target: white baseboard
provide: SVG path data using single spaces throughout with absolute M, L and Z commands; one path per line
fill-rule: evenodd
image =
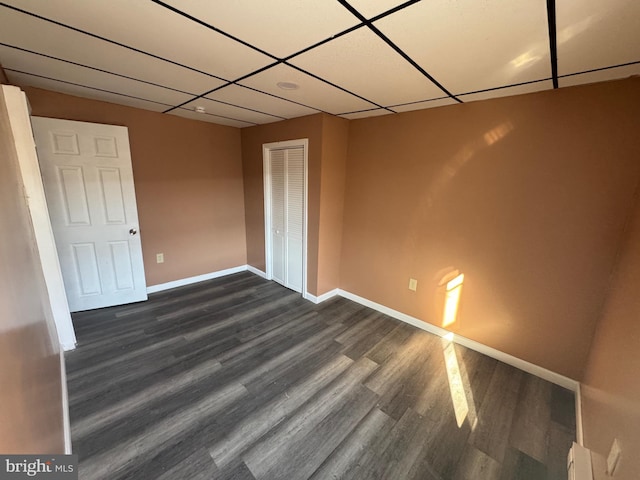
M 338 294 L 343 297 L 373 309 L 421 329 L 441 337 L 448 336 L 452 336 L 454 342 L 507 364 L 534 375 L 575 392 L 578 390 L 579 382 L 531 363 L 464 337 L 451 333 L 446 330 L 380 304 L 346 291 L 339 289 Z
M 65 454 L 70 455 L 72 452 L 71 429 L 70 425 L 69 404 L 67 384 L 66 367 L 64 353 L 60 351 L 61 386 L 62 402 L 63 428 Z
M 308 292 L 305 293 L 304 298 L 316 304 L 318 304 L 338 295 L 340 290 L 336 288 L 327 292 L 316 297 Z
M 582 418 L 582 404 L 581 387 L 579 382 L 575 391 L 575 398 L 576 420 L 576 433 L 577 443 L 582 446 L 584 446 L 584 434 Z
M 247 265 L 247 270 L 252 273 L 262 278 L 266 278 L 266 273 L 250 265 Z
M 200 275 L 151 286 L 147 287 L 147 293 L 154 293 L 178 287 L 213 279 L 232 274 L 247 271 L 249 267 L 246 265 L 239 266 L 218 271 Z
M 76 347 L 76 343 L 63 343 L 65 344 L 61 344 L 63 351 L 70 351 L 75 349 Z

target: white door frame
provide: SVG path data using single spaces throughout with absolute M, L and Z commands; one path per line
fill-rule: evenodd
M 75 348 L 76 339 L 67 301 L 57 252 L 46 201 L 29 115 L 28 106 L 25 94 L 17 87 L 3 86 L 3 91 L 8 109 L 12 110 L 11 127 L 15 138 L 21 172 L 38 248 L 43 272 L 49 296 L 52 313 L 56 325 L 59 342 L 64 350 L 71 350 Z
M 303 261 L 302 284 L 302 294 L 303 298 L 307 298 L 307 249 L 308 203 L 308 138 L 294 140 L 284 141 L 263 144 L 263 167 L 264 189 L 264 209 L 265 249 L 266 279 L 273 280 L 273 267 L 271 229 L 272 216 L 271 199 L 271 180 L 270 151 L 275 150 L 294 148 L 303 148 L 304 168 L 304 200 L 303 244 Z

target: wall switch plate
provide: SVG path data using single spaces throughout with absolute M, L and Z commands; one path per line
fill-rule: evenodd
M 164 263 L 164 254 L 162 253 L 158 253 L 156 256 L 157 263 Z
M 610 477 L 614 475 L 620 460 L 621 454 L 621 448 L 618 439 L 614 439 L 611 449 L 607 458 L 607 473 Z
M 410 278 L 409 283 L 409 289 L 413 291 L 416 291 L 417 289 L 417 280 L 412 278 Z

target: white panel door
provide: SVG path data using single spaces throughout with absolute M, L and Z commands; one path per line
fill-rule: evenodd
M 50 215 L 70 310 L 80 311 L 147 300 L 142 254 L 127 128 L 115 126 L 37 117 L 33 117 L 32 122 Z
M 269 150 L 269 172 L 271 224 L 267 227 L 269 232 L 271 250 L 267 256 L 271 258 L 271 277 L 279 283 L 295 291 L 302 293 L 304 286 L 304 253 L 305 203 L 305 154 L 303 146 L 291 148 L 278 148 Z

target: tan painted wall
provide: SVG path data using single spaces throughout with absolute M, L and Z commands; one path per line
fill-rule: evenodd
M 243 184 L 239 129 L 190 120 L 108 103 L 71 96 L 33 88 L 24 88 L 33 110 L 33 115 L 124 126 L 128 126 L 147 284 L 154 285 L 246 264 Z M 165 254 L 165 264 L 156 264 L 156 252 Z
M 306 138 L 309 140 L 308 164 L 308 210 L 307 285 L 308 291 L 314 294 L 317 290 L 319 217 L 320 213 L 320 180 L 322 149 L 322 136 L 323 118 L 322 113 L 274 123 L 241 129 L 243 167 L 245 188 L 244 193 L 247 240 L 247 263 L 265 272 L 264 215 L 263 161 L 262 145 L 266 143 Z
M 612 282 L 603 315 L 596 331 L 582 388 L 584 429 L 586 446 L 603 456 L 607 455 L 614 438 L 621 440 L 623 454 L 619 469 L 614 478 L 618 480 L 636 480 L 640 471 L 640 428 L 640 320 L 640 202 L 637 202 L 621 253 L 617 271 Z
M 0 435 L 0 450 L 3 454 L 20 453 L 64 453 L 64 444 L 60 358 L 59 348 L 48 297 L 18 166 L 18 162 L 4 101 L 0 98 L 0 206 L 0 306 Z
M 349 128 L 349 121 L 324 114 L 323 119 L 320 196 L 320 208 L 318 254 L 318 277 L 317 296 L 339 287 L 345 183 Z
M 350 128 L 342 251 L 341 288 L 440 326 L 438 283 L 447 269 L 458 268 L 466 275 L 459 315 L 453 330 L 473 340 L 575 379 L 581 379 L 593 333 L 640 168 L 640 115 L 640 78 L 353 121 Z M 407 289 L 410 276 L 418 280 L 417 294 Z

